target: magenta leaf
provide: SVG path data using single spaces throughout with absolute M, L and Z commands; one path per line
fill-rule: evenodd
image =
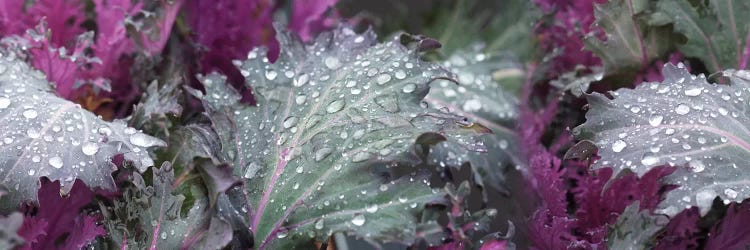
M 339 0 L 299 0 L 292 2 L 292 13 L 288 28 L 298 34 L 303 41 L 308 41 L 314 37 L 318 33 L 332 26 L 335 19 L 327 17 L 326 12 L 332 8 Z
M 95 218 L 83 213 L 83 208 L 87 206 L 92 202 L 95 193 L 79 180 L 75 182 L 69 194 L 65 197 L 60 195 L 60 181 L 51 182 L 43 177 L 41 187 L 38 192 L 39 204 L 36 210 L 27 214 L 19 233 L 27 242 L 23 249 L 79 249 L 92 242 L 97 237 L 107 234 L 102 227 L 98 226 Z
M 728 207 L 726 215 L 718 224 L 711 228 L 708 238 L 706 242 L 705 249 L 711 250 L 728 249 L 744 249 L 750 246 L 750 227 L 746 227 L 750 220 L 750 203 L 746 202 L 741 203 L 733 203 Z

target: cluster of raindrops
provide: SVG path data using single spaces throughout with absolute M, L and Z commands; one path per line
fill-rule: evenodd
M 679 189 L 669 192 L 663 211 L 673 215 L 688 206 L 697 205 L 703 210 L 710 207 L 714 197 L 721 196 L 726 203 L 747 198 L 737 195 L 750 190 L 750 186 L 738 181 L 746 170 L 739 167 L 750 154 L 750 117 L 747 112 L 750 93 L 747 82 L 735 77 L 730 85 L 709 84 L 703 75 L 694 76 L 688 73 L 681 64 L 676 66 L 669 64 L 664 67 L 665 80 L 661 82 L 644 83 L 633 90 L 623 89 L 611 93 L 614 99 L 610 100 L 601 95 L 593 96 L 593 104 L 587 114 L 587 122 L 574 130 L 580 137 L 583 130 L 593 132 L 593 140 L 599 148 L 600 159 L 594 166 L 630 169 L 639 174 L 643 174 L 654 167 L 664 165 L 677 166 L 682 169 L 667 178 L 670 183 L 680 185 Z
M 375 39 L 373 32 L 357 34 L 348 28 L 339 28 L 327 40 L 305 45 L 303 50 L 292 48 L 284 51 L 277 62 L 272 64 L 264 56 L 264 48 L 249 52 L 246 60 L 236 64 L 256 94 L 257 107 L 239 107 L 234 105 L 239 96 L 225 86 L 223 77 L 215 74 L 200 77 L 207 89 L 206 100 L 213 108 L 228 107 L 238 128 L 235 163 L 243 167 L 234 169 L 239 176 L 254 179 L 246 187 L 257 212 L 262 219 L 277 219 L 281 215 L 286 225 L 297 221 L 305 221 L 318 232 L 346 229 L 355 231 L 367 226 L 371 214 L 383 211 L 384 206 L 401 213 L 422 207 L 425 202 L 441 194 L 432 190 L 425 179 L 412 176 L 382 184 L 380 179 L 370 174 L 372 164 L 396 164 L 398 158 L 409 151 L 419 135 L 428 132 L 439 131 L 446 126 L 458 126 L 460 119 L 436 110 L 427 109 L 420 104 L 431 83 L 435 78 L 451 76 L 441 66 L 423 61 L 397 41 L 374 45 Z M 388 192 L 398 192 L 406 188 L 388 189 L 394 185 L 406 185 L 423 199 L 413 200 L 405 195 L 396 200 L 377 203 L 368 200 Z M 255 233 L 267 232 L 277 238 L 284 238 L 299 232 L 293 228 L 276 230 L 260 227 Z M 342 210 L 353 210 L 358 212 L 339 217 L 332 216 Z M 281 45 L 289 44 L 288 37 L 281 37 Z M 395 222 L 393 227 L 409 222 L 404 220 Z
M 111 187 L 112 158 L 117 154 L 124 154 L 126 160 L 131 161 L 142 170 L 154 164 L 147 151 L 149 147 L 165 145 L 163 141 L 144 134 L 126 126 L 123 122 L 107 122 L 82 108 L 78 105 L 56 96 L 51 86 L 46 80 L 44 75 L 12 56 L 4 55 L 0 58 L 0 143 L 0 180 L 10 188 L 23 194 L 27 197 L 35 197 L 39 178 L 45 176 L 53 180 L 61 180 L 64 192 L 70 189 L 72 183 L 77 177 L 91 186 Z

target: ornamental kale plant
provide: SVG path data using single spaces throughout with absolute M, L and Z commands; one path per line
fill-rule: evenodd
M 750 247 L 750 174 L 750 139 L 749 2 L 716 0 L 524 0 L 346 1 L 324 0 L 8 0 L 0 2 L 0 241 L 0 249 L 652 249 L 744 249 Z

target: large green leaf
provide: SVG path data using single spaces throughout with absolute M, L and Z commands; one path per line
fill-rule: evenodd
M 0 59 L 0 182 L 12 192 L 2 198 L 0 209 L 7 209 L 17 206 L 23 199 L 36 200 L 40 177 L 45 176 L 52 180 L 61 180 L 62 191 L 67 194 L 75 179 L 80 179 L 91 187 L 114 188 L 114 182 L 111 175 L 114 167 L 110 160 L 117 154 L 124 154 L 125 160 L 132 162 L 141 172 L 154 164 L 147 151 L 149 147 L 166 145 L 163 141 L 152 137 L 127 126 L 121 121 L 107 122 L 76 104 L 56 96 L 52 87 L 41 72 L 32 69 L 26 64 L 12 55 L 5 54 Z
M 442 166 L 460 166 L 468 161 L 471 165 L 477 185 L 487 185 L 503 192 L 507 192 L 503 185 L 505 181 L 505 169 L 513 163 L 520 163 L 519 159 L 514 159 L 518 154 L 516 139 L 514 128 L 518 113 L 518 99 L 512 94 L 506 91 L 501 82 L 507 83 L 511 82 L 519 86 L 524 77 L 524 69 L 512 59 L 506 56 L 487 54 L 476 51 L 458 51 L 442 64 L 458 75 L 457 83 L 445 80 L 434 83 L 425 99 L 429 104 L 436 108 L 444 108 L 478 122 L 492 130 L 493 134 L 482 135 L 482 141 L 487 148 L 487 152 L 479 152 L 446 144 L 437 145 L 433 150 L 431 155 L 431 163 Z
M 684 67 L 668 64 L 663 67 L 664 81 L 641 84 L 634 89 L 621 89 L 611 93 L 614 99 L 595 93 L 587 96 L 590 108 L 586 115 L 586 122 L 573 130 L 578 138 L 593 141 L 599 148 L 598 154 L 602 157 L 594 164 L 595 168 L 612 167 L 618 172 L 627 168 L 641 175 L 656 166 L 665 165 L 684 166 L 666 178 L 667 182 L 679 185 L 677 189 L 668 192 L 665 200 L 660 204 L 661 212 L 672 216 L 688 206 L 698 206 L 704 215 L 710 208 L 713 200 L 717 195 L 726 201 L 742 201 L 750 196 L 750 182 L 748 178 L 748 164 L 750 160 L 750 117 L 748 99 L 750 93 L 750 71 L 724 71 L 731 81 L 730 85 L 709 84 L 704 77 L 691 75 Z
M 247 107 L 238 103 L 239 96 L 224 84 L 221 76 L 213 74 L 201 79 L 208 90 L 204 100 L 213 112 L 212 118 L 223 141 L 222 149 L 234 158 L 235 174 L 246 179 L 246 190 L 251 208 L 249 212 L 258 248 L 287 248 L 300 244 L 311 244 L 313 238 L 323 242 L 332 232 L 343 231 L 377 241 L 397 241 L 410 242 L 414 240 L 417 220 L 414 215 L 423 209 L 424 204 L 440 200 L 445 195 L 428 187 L 426 176 L 418 174 L 395 179 L 388 169 L 418 164 L 426 151 L 414 142 L 434 142 L 445 140 L 449 143 L 466 147 L 476 146 L 473 128 L 478 127 L 460 117 L 432 109 L 423 108 L 420 103 L 429 89 L 429 83 L 438 78 L 452 76 L 438 65 L 419 60 L 419 54 L 395 41 L 377 45 L 373 32 L 357 34 L 348 28 L 340 28 L 322 35 L 313 44 L 304 44 L 284 33 L 279 36 L 282 47 L 281 56 L 275 64 L 270 64 L 264 56 L 265 50 L 253 50 L 239 68 L 256 94 L 259 107 Z M 238 132 L 234 135 L 225 133 L 234 129 Z
M 596 19 L 594 25 L 603 29 L 607 36 L 603 41 L 594 34 L 590 34 L 585 38 L 586 48 L 596 54 L 602 61 L 605 67 L 605 74 L 611 74 L 631 70 L 637 71 L 647 66 L 654 60 L 662 56 L 672 48 L 674 40 L 671 28 L 663 25 L 659 26 L 650 24 L 649 19 L 650 4 L 648 0 L 612 0 L 602 4 L 594 4 L 594 12 Z
M 680 51 L 687 56 L 700 58 L 711 72 L 716 72 L 729 68 L 745 69 L 750 57 L 750 50 L 748 42 L 750 29 L 750 6 L 750 2 L 744 1 L 711 0 L 701 1 L 668 0 L 658 1 L 658 9 L 662 16 L 669 17 L 676 31 L 686 36 L 687 42 L 680 46 Z
M 638 250 L 653 249 L 655 241 L 653 236 L 667 224 L 668 218 L 662 215 L 651 215 L 648 210 L 640 210 L 640 203 L 637 201 L 628 206 L 618 218 L 616 223 L 609 228 L 607 235 L 607 245 L 608 249 Z

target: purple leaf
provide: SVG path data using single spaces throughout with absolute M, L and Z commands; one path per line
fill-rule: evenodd
M 288 27 L 291 30 L 297 33 L 303 41 L 308 41 L 319 32 L 332 27 L 335 21 L 334 19 L 325 15 L 326 11 L 333 7 L 337 2 L 339 0 L 298 0 L 292 2 L 292 15 Z
M 35 212 L 28 211 L 22 227 L 18 232 L 28 241 L 23 249 L 79 249 L 92 241 L 97 237 L 107 234 L 103 228 L 97 225 L 95 218 L 81 213 L 83 208 L 91 203 L 95 193 L 79 180 L 75 181 L 69 195 L 62 197 L 59 190 L 61 189 L 59 181 L 51 182 L 45 178 L 41 179 L 42 184 L 38 192 L 39 204 Z
M 728 207 L 726 215 L 718 224 L 711 228 L 708 238 L 706 242 L 705 249 L 709 250 L 732 249 L 746 249 L 750 244 L 750 227 L 747 226 L 750 222 L 750 203 L 746 202 L 741 203 L 733 203 Z
M 698 223 L 700 219 L 700 214 L 697 207 L 692 207 L 692 208 L 684 210 L 671 219 L 665 228 L 664 233 L 659 236 L 658 242 L 655 248 L 657 250 L 680 249 L 693 249 L 698 247 L 698 239 L 700 231 L 698 227 Z

